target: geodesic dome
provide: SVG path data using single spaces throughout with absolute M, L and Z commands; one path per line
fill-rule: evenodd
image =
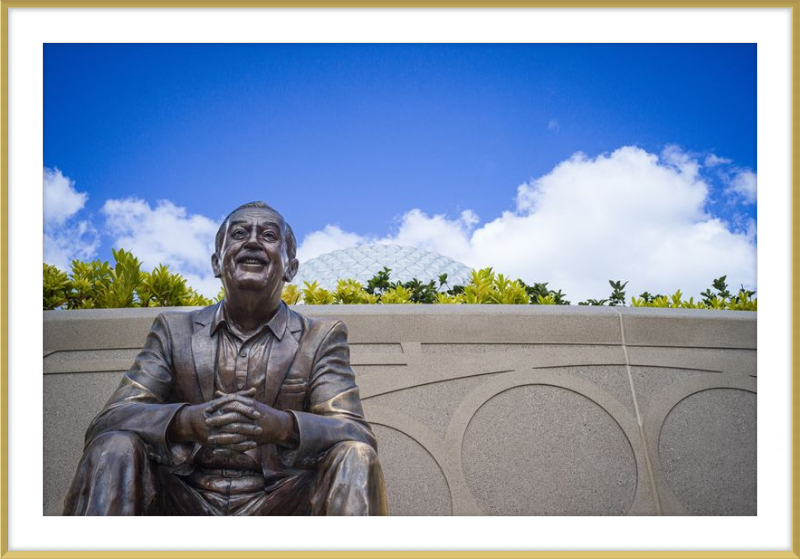
M 308 260 L 300 265 L 298 274 L 292 282 L 302 289 L 304 281 L 310 282 L 317 281 L 319 286 L 329 290 L 335 289 L 338 279 L 355 279 L 365 286 L 368 280 L 385 267 L 391 269 L 390 280 L 405 282 L 415 278 L 424 283 L 438 279 L 441 274 L 447 274 L 448 285 L 464 285 L 469 282 L 471 269 L 457 261 L 442 255 L 408 246 L 370 244 L 348 249 L 334 251 Z

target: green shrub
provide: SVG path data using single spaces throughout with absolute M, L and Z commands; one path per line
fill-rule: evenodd
M 756 292 L 744 289 L 743 285 L 736 296 L 732 296 L 726 281 L 726 275 L 712 281 L 712 288 L 701 293 L 703 300 L 696 302 L 692 296 L 688 301 L 682 298 L 682 293 L 679 289 L 672 296 L 660 295 L 652 295 L 646 292 L 642 293 L 639 298 L 633 297 L 631 303 L 633 307 L 676 308 L 684 308 L 718 310 L 757 311 L 757 298 L 753 298 Z
M 336 289 L 333 295 L 335 304 L 374 304 L 379 300 L 379 296 L 366 292 L 361 283 L 351 278 L 346 280 L 338 280 Z
M 160 265 L 151 272 L 142 272 L 140 261 L 125 249 L 113 250 L 114 265 L 96 260 L 91 262 L 73 261 L 70 275 L 44 263 L 44 310 L 50 310 L 62 308 L 73 309 L 144 307 L 167 306 L 207 306 L 213 302 L 186 285 L 186 280 L 179 274 L 170 273 L 166 265 Z
M 412 300 L 412 291 L 406 288 L 402 285 L 396 285 L 396 286 L 385 291 L 380 298 L 380 302 L 383 304 L 415 304 Z
M 289 284 L 284 287 L 281 297 L 284 302 L 289 305 L 293 305 L 297 304 L 302 296 L 301 292 L 297 286 L 293 284 Z M 221 293 L 223 295 L 218 299 L 221 300 L 224 296 L 224 287 Z
M 224 287 L 213 300 L 202 296 L 189 286 L 180 274 L 170 272 L 166 265 L 159 265 L 150 272 L 142 272 L 140 261 L 128 251 L 113 249 L 114 265 L 96 260 L 89 262 L 73 261 L 69 275 L 49 264 L 43 264 L 43 304 L 45 310 L 100 308 L 190 306 L 206 306 L 224 299 Z M 339 304 L 515 304 L 570 305 L 562 290 L 549 289 L 547 282 L 530 285 L 494 272 L 491 267 L 472 271 L 468 285 L 449 285 L 446 273 L 426 283 L 416 279 L 405 282 L 391 281 L 391 269 L 385 267 L 371 278 L 365 286 L 353 279 L 340 279 L 334 291 L 325 290 L 316 281 L 304 283 L 303 289 L 291 284 L 284 286 L 281 300 L 293 305 L 301 302 L 308 305 Z M 646 292 L 630 299 L 633 307 L 676 308 L 757 311 L 755 292 L 741 288 L 735 296 L 729 291 L 725 275 L 712 280 L 712 287 L 701 293 L 702 299 L 696 303 L 692 297 L 685 301 L 679 289 L 671 296 Z M 582 301 L 578 305 L 601 306 L 625 306 L 627 282 L 608 280 L 612 291 L 607 298 Z
M 69 294 L 72 288 L 70 280 L 66 273 L 51 265 L 45 263 L 43 266 L 43 286 L 44 310 L 52 310 L 64 306 L 69 300 Z
M 304 281 L 304 289 L 302 290 L 303 298 L 303 302 L 308 305 L 334 304 L 334 294 L 320 287 L 316 281 L 314 281 L 310 284 Z
M 145 272 L 141 274 L 141 280 L 136 290 L 140 306 L 145 307 L 197 306 L 207 306 L 213 302 L 209 299 L 204 297 L 186 285 L 186 280 L 179 274 L 169 272 L 167 265 L 160 265 L 149 273 Z

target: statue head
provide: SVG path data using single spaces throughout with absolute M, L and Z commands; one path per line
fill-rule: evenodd
M 225 218 L 216 235 L 212 266 L 215 276 L 220 278 L 225 288 L 226 294 L 234 295 L 243 292 L 261 291 L 278 305 L 284 283 L 292 280 L 298 269 L 298 262 L 296 258 L 296 240 L 292 230 L 278 211 L 263 202 L 251 202 L 236 208 Z

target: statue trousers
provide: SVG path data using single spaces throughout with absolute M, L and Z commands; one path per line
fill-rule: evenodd
M 262 473 L 233 470 L 196 470 L 188 476 L 174 475 L 150 458 L 146 445 L 138 436 L 130 432 L 114 431 L 99 436 L 86 448 L 66 500 L 63 515 L 384 515 L 388 514 L 383 475 L 375 450 L 366 443 L 347 441 L 332 446 L 315 468 L 289 470 L 266 482 Z

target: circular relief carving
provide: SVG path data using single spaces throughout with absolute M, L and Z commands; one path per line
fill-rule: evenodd
M 384 474 L 390 515 L 397 516 L 430 516 L 451 514 L 451 502 L 449 489 L 440 468 L 428 452 L 417 442 L 400 431 L 373 423 L 372 427 L 378 442 L 378 454 Z
M 588 398 L 567 389 L 545 385 L 530 385 L 510 389 L 490 399 L 476 413 L 467 427 L 462 448 L 463 467 L 468 484 L 476 499 L 486 513 L 494 515 L 624 515 L 634 501 L 637 482 L 636 462 L 629 441 L 619 426 L 608 413 Z
M 670 412 L 663 423 L 659 438 L 659 457 L 664 475 L 672 491 L 691 515 L 757 515 L 756 472 L 756 394 L 747 391 L 727 388 L 706 390 L 693 394 L 679 402 Z

